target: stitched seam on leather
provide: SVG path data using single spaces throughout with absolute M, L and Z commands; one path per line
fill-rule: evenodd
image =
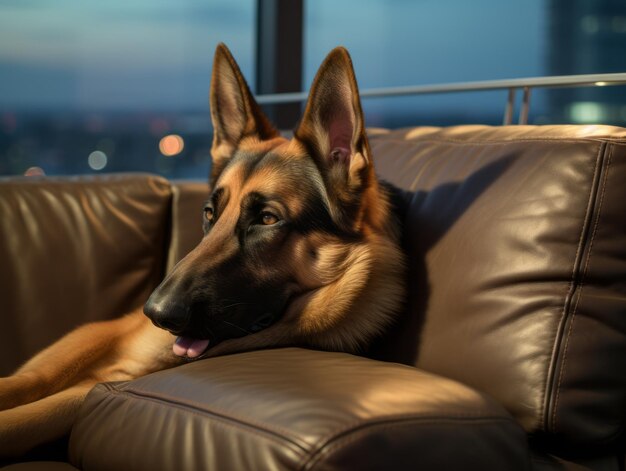
M 439 417 L 407 417 L 403 419 L 387 420 L 382 420 L 375 422 L 366 422 L 356 427 L 351 428 L 334 435 L 319 446 L 317 450 L 311 454 L 308 460 L 301 466 L 300 471 L 311 471 L 321 459 L 328 456 L 338 448 L 356 440 L 373 429 L 397 428 L 413 426 L 417 424 L 446 424 L 455 425 L 461 422 L 476 424 L 495 424 L 500 423 L 513 424 L 517 427 L 520 427 L 514 420 L 506 417 L 447 417 L 441 416 Z
M 552 417 L 552 427 L 556 432 L 557 426 L 557 413 L 562 381 L 567 361 L 567 356 L 570 339 L 574 329 L 574 324 L 578 306 L 581 298 L 590 261 L 594 242 L 598 227 L 606 189 L 609 172 L 613 151 L 613 147 L 610 147 L 608 154 L 601 187 L 602 187 L 596 210 L 594 226 L 591 235 L 583 272 L 578 288 L 578 296 L 572 312 L 571 318 L 566 341 L 564 347 L 563 358 L 559 373 L 559 377 L 556 390 L 556 395 Z
M 126 395 L 133 396 L 155 402 L 162 403 L 183 409 L 190 409 L 195 413 L 209 415 L 225 423 L 238 424 L 248 430 L 255 431 L 254 427 L 258 427 L 258 432 L 271 434 L 293 444 L 308 454 L 312 452 L 306 448 L 318 448 L 331 441 L 336 437 L 356 429 L 396 421 L 434 421 L 441 420 L 478 421 L 482 420 L 489 421 L 506 421 L 516 424 L 518 423 L 512 418 L 498 416 L 486 417 L 479 413 L 445 413 L 445 416 L 417 417 L 408 416 L 404 414 L 389 415 L 373 420 L 358 419 L 343 425 L 334 431 L 327 434 L 331 438 L 322 438 L 321 443 L 302 445 L 296 442 L 297 438 L 289 438 L 290 432 L 280 427 L 273 430 L 255 422 L 221 414 L 207 409 L 204 404 L 200 405 L 192 401 L 182 403 L 179 398 L 173 398 L 167 395 L 148 393 L 130 388 L 120 390 L 116 388 L 117 384 L 104 383 L 112 393 L 122 396 Z M 122 386 L 129 383 L 121 382 Z
M 143 397 L 170 404 L 170 403 L 184 407 L 188 406 L 199 411 L 206 411 L 208 414 L 223 417 L 227 420 L 233 420 L 245 424 L 250 424 L 268 432 L 286 436 L 291 435 L 290 431 L 278 426 L 273 430 L 253 421 L 248 420 L 248 418 L 239 418 L 235 416 L 226 416 L 218 412 L 213 411 L 207 408 L 205 404 L 200 404 L 193 401 L 189 401 L 183 402 L 178 398 L 162 394 L 150 393 L 131 388 L 127 388 L 122 390 L 115 388 L 115 392 L 122 395 L 127 392 L 131 395 L 139 397 Z M 360 418 L 342 425 L 327 435 L 335 436 L 355 427 L 374 422 L 371 420 L 364 420 Z M 486 417 L 481 412 L 467 413 L 444 412 L 447 417 L 463 419 L 478 419 Z M 395 420 L 400 420 L 412 417 L 405 414 L 389 414 L 376 420 L 386 421 Z M 122 385 L 127 385 L 129 382 L 123 382 Z M 118 384 L 113 383 L 114 387 Z
M 288 437 L 289 433 L 283 430 L 278 429 L 272 430 L 252 421 L 239 419 L 235 417 L 223 415 L 217 412 L 211 411 L 202 406 L 196 405 L 191 402 L 183 402 L 168 397 L 155 394 L 148 394 L 130 389 L 122 391 L 113 387 L 109 392 L 123 397 L 125 396 L 136 400 L 140 398 L 147 401 L 162 404 L 189 411 L 196 415 L 205 416 L 209 416 L 224 424 L 243 429 L 250 432 L 283 444 L 287 441 L 306 453 L 309 453 L 306 447 L 296 442 L 295 439 Z
M 510 144 L 520 142 L 525 142 L 568 143 L 572 144 L 591 143 L 599 143 L 626 144 L 626 138 L 596 137 L 598 138 L 565 138 L 556 136 L 554 137 L 532 138 L 520 138 L 493 140 L 461 140 L 437 138 L 422 138 L 418 137 L 406 139 L 401 138 L 381 136 L 380 138 L 373 137 L 369 139 L 372 143 L 381 142 L 386 142 L 403 143 L 413 147 L 417 144 L 424 142 L 441 143 L 476 145 L 501 144 Z
M 547 374 L 546 383 L 544 389 L 544 399 L 541 414 L 541 429 L 548 432 L 551 424 L 549 420 L 551 409 L 554 405 L 552 401 L 555 385 L 557 364 L 561 351 L 565 326 L 569 317 L 569 311 L 572 299 L 576 289 L 576 276 L 580 268 L 582 255 L 585 243 L 585 235 L 588 229 L 593 208 L 594 193 L 597 193 L 597 184 L 596 179 L 601 170 L 602 164 L 602 156 L 607 146 L 602 142 L 598 147 L 594 169 L 591 179 L 590 189 L 580 231 L 579 241 L 573 263 L 571 279 L 565 294 L 564 299 L 562 314 L 555 334 L 553 347 Z

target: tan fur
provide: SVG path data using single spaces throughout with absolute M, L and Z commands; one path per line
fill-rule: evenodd
M 279 271 L 288 281 L 289 303 L 281 318 L 272 326 L 253 334 L 223 341 L 209 348 L 202 358 L 261 348 L 293 345 L 356 353 L 390 323 L 402 302 L 404 262 L 399 245 L 400 230 L 392 217 L 388 198 L 375 176 L 351 63 L 346 51 L 339 48 L 330 53 L 315 79 L 301 124 L 291 140 L 281 138 L 261 112 L 228 50 L 221 44 L 216 51 L 211 88 L 211 110 L 214 127 L 212 185 L 229 196 L 218 221 L 195 249 L 176 266 L 174 271 L 191 273 L 191 268 L 215 266 L 237 251 L 239 242 L 233 237 L 245 197 L 253 192 L 279 195 L 282 212 L 292 219 L 305 215 L 306 197 L 300 189 L 304 183 L 318 195 L 323 206 L 342 229 L 339 235 L 316 229 L 308 233 L 292 232 L 277 249 L 277 258 L 271 265 L 254 267 L 260 278 Z M 8 378 L 0 378 L 0 456 L 17 455 L 37 445 L 61 436 L 70 430 L 79 407 L 90 388 L 100 381 L 127 380 L 183 363 L 172 352 L 173 335 L 155 327 L 139 310 L 118 319 L 85 325 L 70 333 L 37 355 Z M 345 125 L 337 138 L 327 121 L 335 118 L 323 106 L 339 101 Z M 253 171 L 246 167 L 245 155 L 269 155 L 280 164 L 263 166 Z M 335 138 L 349 146 L 349 163 L 336 162 L 329 158 Z M 286 182 L 282 163 L 297 163 L 306 181 L 290 179 Z
M 172 335 L 155 327 L 139 310 L 118 319 L 88 324 L 78 328 L 32 358 L 8 378 L 0 378 L 0 456 L 16 456 L 33 447 L 59 437 L 68 432 L 84 396 L 96 383 L 104 381 L 128 380 L 182 363 L 171 353 Z

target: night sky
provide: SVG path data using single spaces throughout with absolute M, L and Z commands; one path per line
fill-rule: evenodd
M 105 2 L 66 0 L 1 0 L 0 5 L 0 106 L 5 109 L 56 108 L 83 110 L 155 109 L 188 110 L 205 110 L 212 54 L 216 44 L 222 40 L 231 48 L 249 81 L 253 84 L 254 24 L 255 2 L 251 0 L 132 0 L 109 0 Z M 306 4 L 305 29 L 305 84 L 307 88 L 320 62 L 329 50 L 340 44 L 350 48 L 361 88 L 544 75 L 545 14 L 542 0 L 527 0 L 520 2 L 449 0 L 342 0 L 309 0 Z M 434 106 L 458 105 L 459 97 L 440 97 Z M 431 106 L 432 99 L 426 99 L 424 105 Z

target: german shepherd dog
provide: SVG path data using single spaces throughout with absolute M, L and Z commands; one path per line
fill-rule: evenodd
M 211 116 L 214 128 L 210 197 L 203 209 L 204 236 L 198 246 L 180 261 L 140 310 L 110 321 L 82 325 L 28 361 L 10 377 L 0 379 L 0 456 L 14 456 L 69 433 L 85 394 L 99 381 L 128 380 L 192 360 L 267 347 L 298 346 L 346 352 L 358 352 L 391 322 L 404 297 L 404 262 L 399 242 L 401 229 L 392 209 L 390 190 L 376 179 L 351 60 L 345 48 L 336 48 L 328 55 L 316 75 L 302 119 L 290 140 L 283 138 L 262 113 L 229 50 L 220 43 L 215 53 L 210 93 Z

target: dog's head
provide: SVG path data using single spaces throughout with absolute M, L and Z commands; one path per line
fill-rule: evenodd
M 154 323 L 178 336 L 173 350 L 177 355 L 198 358 L 209 347 L 245 336 L 258 339 L 256 343 L 242 344 L 241 348 L 289 343 L 287 337 L 294 343 L 312 333 L 333 327 L 350 307 L 351 300 L 367 288 L 372 259 L 368 242 L 374 235 L 386 233 L 388 209 L 373 171 L 357 87 L 349 55 L 343 47 L 333 50 L 324 61 L 314 81 L 303 117 L 291 140 L 281 137 L 255 101 L 233 57 L 224 45 L 218 45 L 215 55 L 210 94 L 211 113 L 214 130 L 210 184 L 211 193 L 203 212 L 204 236 L 200 244 L 181 261 L 154 292 L 144 307 L 144 312 Z

